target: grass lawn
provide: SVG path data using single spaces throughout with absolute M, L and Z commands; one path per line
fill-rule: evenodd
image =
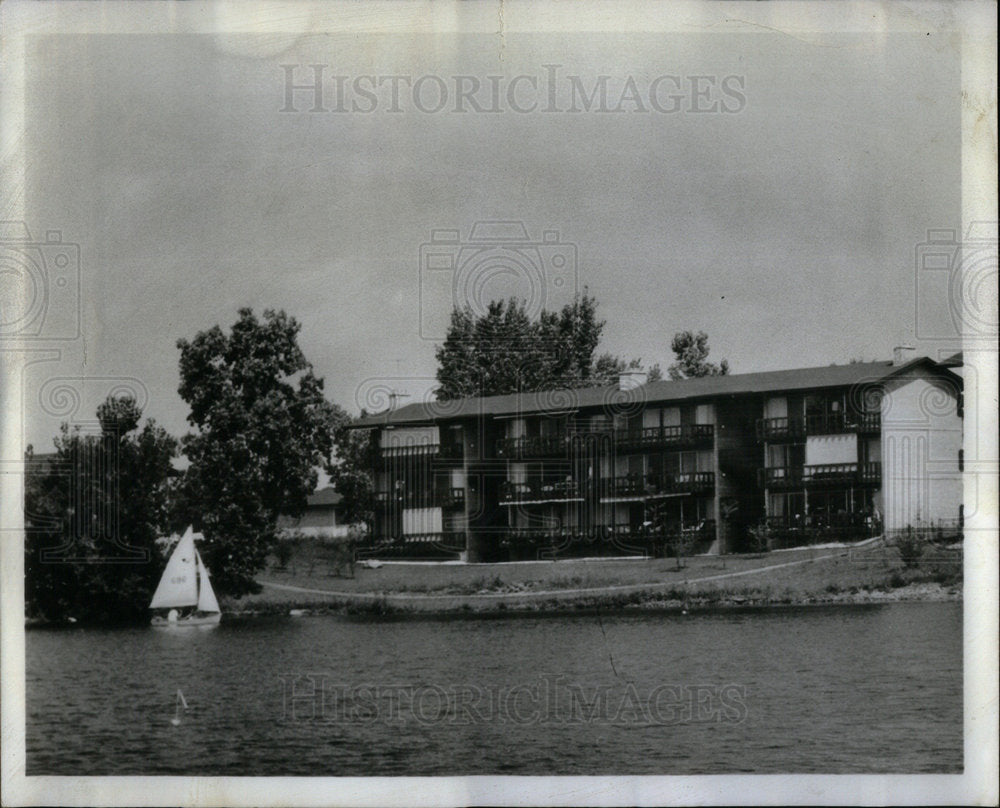
M 274 560 L 258 578 L 259 582 L 327 592 L 331 594 L 294 591 L 266 586 L 262 592 L 225 605 L 232 610 L 265 610 L 311 606 L 336 602 L 352 595 L 454 596 L 453 607 L 481 595 L 527 596 L 548 592 L 572 594 L 569 590 L 614 588 L 607 594 L 667 598 L 769 602 L 806 602 L 835 599 L 861 592 L 892 590 L 916 584 L 938 584 L 955 589 L 961 585 L 961 551 L 940 551 L 915 567 L 905 567 L 895 548 L 873 545 L 863 548 L 807 548 L 748 556 L 701 556 L 685 559 L 680 570 L 675 559 L 600 560 L 588 561 L 576 559 L 528 563 L 460 565 L 456 564 L 386 564 L 377 569 L 336 570 L 315 545 L 304 545 L 283 569 Z M 580 593 L 580 598 L 592 597 L 594 593 Z M 751 571 L 774 566 L 757 574 Z

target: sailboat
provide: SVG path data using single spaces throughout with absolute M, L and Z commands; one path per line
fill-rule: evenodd
M 161 613 L 153 616 L 152 625 L 165 627 L 216 626 L 221 620 L 221 611 L 210 581 L 209 574 L 195 546 L 195 539 L 203 536 L 194 533 L 192 527 L 188 527 L 171 554 L 150 605 L 152 610 L 168 610 L 166 614 Z

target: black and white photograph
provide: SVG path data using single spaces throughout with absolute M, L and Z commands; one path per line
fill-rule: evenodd
M 0 6 L 4 50 L 0 99 L 0 354 L 2 358 L 2 805 L 331 805 L 998 804 L 996 3 L 672 3 L 24 2 Z

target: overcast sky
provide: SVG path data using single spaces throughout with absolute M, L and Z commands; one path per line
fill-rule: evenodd
M 240 306 L 283 308 L 302 322 L 301 343 L 335 402 L 356 413 L 376 378 L 418 396 L 432 386 L 435 342 L 420 333 L 444 318 L 453 300 L 421 267 L 421 249 L 436 228 L 457 229 L 465 242 L 475 221 L 521 220 L 534 240 L 556 230 L 559 241 L 520 258 L 521 267 L 568 255 L 563 277 L 595 294 L 606 322 L 602 349 L 667 366 L 674 331 L 697 328 L 709 332 L 713 360 L 727 359 L 735 373 L 890 357 L 893 345 L 908 341 L 931 354 L 950 345 L 916 338 L 949 332 L 944 311 L 933 327 L 915 319 L 915 249 L 930 229 L 960 226 L 959 58 L 937 35 L 839 35 L 801 39 L 778 33 L 653 35 L 311 37 L 286 50 L 266 38 L 187 35 L 39 37 L 28 52 L 27 213 L 36 243 L 51 229 L 81 246 L 82 340 L 65 344 L 61 362 L 42 365 L 27 381 L 30 402 L 53 376 L 87 377 L 76 419 L 87 419 L 117 377 L 137 378 L 148 392 L 147 413 L 178 435 L 185 430 L 186 407 L 177 394 L 177 339 L 214 325 L 231 326 Z M 312 64 L 323 65 L 323 112 L 315 112 L 312 90 L 293 93 L 294 112 L 285 111 L 286 64 L 299 85 L 312 81 Z M 46 450 L 65 410 L 36 411 L 25 438 Z M 508 279 L 486 275 L 482 294 L 532 293 Z M 481 89 L 455 113 L 456 76 L 472 76 Z M 583 112 L 572 78 L 588 95 L 606 79 L 608 99 Z M 396 104 L 388 80 L 379 85 L 358 76 L 401 76 Z M 547 303 L 560 303 L 565 287 L 549 287 Z M 443 111 L 432 112 L 443 86 L 449 97 Z M 499 113 L 490 113 L 493 87 L 499 88 Z M 547 94 L 554 73 L 555 103 Z

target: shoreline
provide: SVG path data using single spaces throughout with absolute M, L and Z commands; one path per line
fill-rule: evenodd
M 384 619 L 412 617 L 451 618 L 608 613 L 679 613 L 811 606 L 872 605 L 899 602 L 960 602 L 963 598 L 962 554 L 959 547 L 928 554 L 915 563 L 904 564 L 896 549 L 880 541 L 828 546 L 740 556 L 697 556 L 684 559 L 583 559 L 488 565 L 423 564 L 381 564 L 376 567 L 358 566 L 345 575 L 343 569 L 326 567 L 305 554 L 287 567 L 273 565 L 257 579 L 262 591 L 239 598 L 222 598 L 224 617 L 242 619 L 263 616 L 339 615 L 345 617 Z M 26 627 L 79 624 L 26 620 Z
M 711 612 L 747 612 L 787 608 L 884 605 L 893 603 L 964 602 L 963 586 L 923 582 L 899 587 L 831 593 L 825 592 L 793 597 L 750 592 L 746 594 L 711 593 L 695 590 L 686 598 L 667 597 L 663 593 L 644 591 L 624 594 L 610 591 L 602 595 L 527 598 L 514 595 L 492 596 L 472 595 L 454 599 L 459 602 L 442 605 L 437 603 L 442 596 L 429 597 L 386 593 L 371 594 L 366 597 L 334 598 L 324 601 L 290 599 L 256 603 L 249 607 L 224 609 L 223 619 L 250 619 L 260 617 L 317 617 L 330 616 L 365 619 L 492 619 L 600 614 L 693 614 Z M 87 628 L 85 624 L 29 619 L 25 619 L 25 628 Z
M 623 593 L 612 590 L 596 594 L 553 597 L 552 593 L 539 593 L 533 597 L 520 594 L 451 596 L 425 596 L 390 593 L 371 594 L 364 597 L 337 597 L 325 602 L 291 599 L 255 604 L 248 608 L 228 610 L 225 614 L 239 618 L 266 616 L 303 616 L 437 617 L 502 616 L 577 614 L 614 611 L 623 613 L 656 612 L 685 614 L 691 612 L 752 610 L 808 606 L 873 605 L 919 602 L 962 602 L 962 587 L 923 582 L 892 588 L 827 593 L 823 592 L 793 597 L 749 591 L 741 594 L 692 590 L 684 599 L 668 594 L 645 590 Z

